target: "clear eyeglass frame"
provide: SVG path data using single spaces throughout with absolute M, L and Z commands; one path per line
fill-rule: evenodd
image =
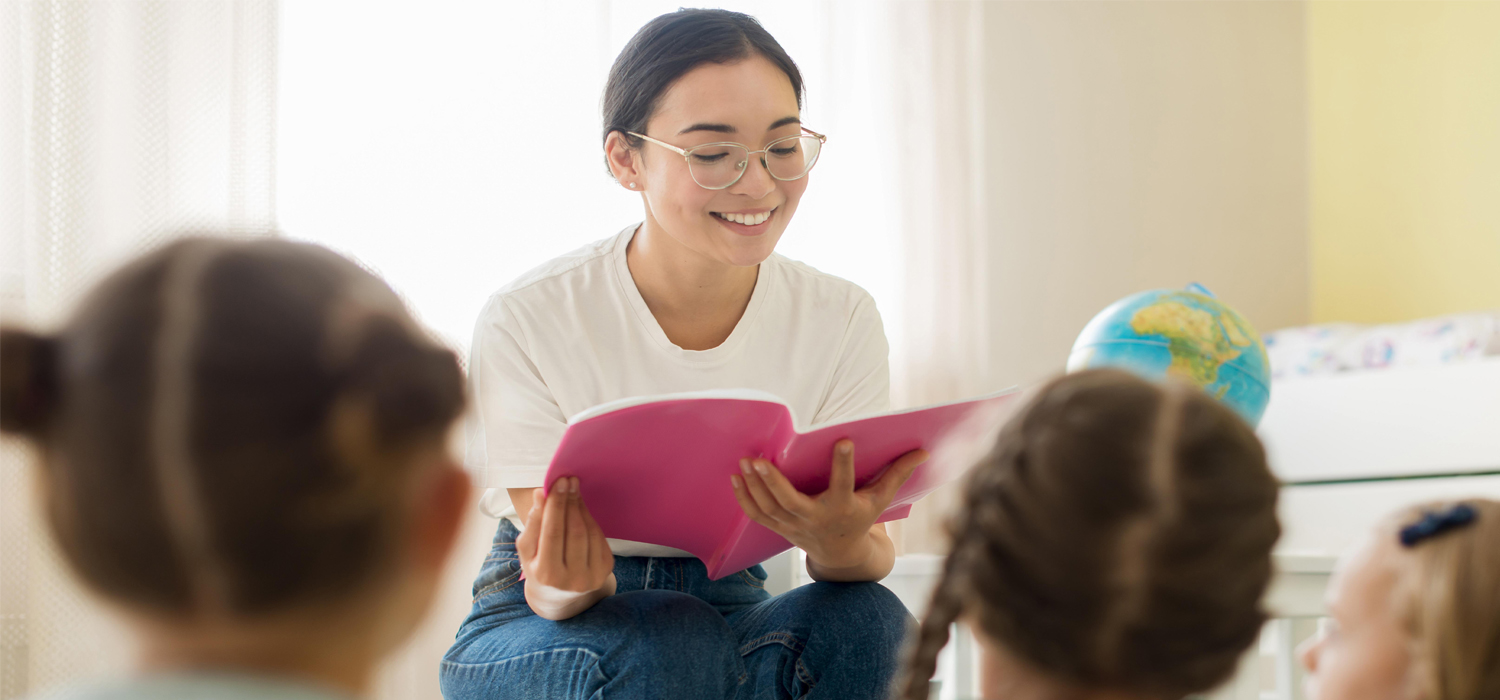
M 696 184 L 708 190 L 722 190 L 733 186 L 739 182 L 748 170 L 750 159 L 757 156 L 772 178 L 781 181 L 794 181 L 806 176 L 820 159 L 822 145 L 827 141 L 827 136 L 802 127 L 799 134 L 774 140 L 759 150 L 752 150 L 743 144 L 735 142 L 716 142 L 704 144 L 685 149 L 636 132 L 624 132 L 630 135 L 660 146 L 682 155 Z M 693 168 L 692 156 L 694 152 L 714 147 L 734 147 L 746 151 L 746 157 L 741 164 L 737 175 L 726 184 L 719 186 L 704 185 Z M 800 174 L 793 177 L 780 177 L 775 174 L 766 158 L 766 154 L 778 145 L 791 141 L 803 139 L 810 137 L 818 142 L 818 151 Z

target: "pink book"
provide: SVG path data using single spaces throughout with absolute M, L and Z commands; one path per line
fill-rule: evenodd
M 834 444 L 847 437 L 855 444 L 856 489 L 868 484 L 901 455 L 918 448 L 932 454 L 899 491 L 878 522 L 906 518 L 914 502 L 960 474 L 991 447 L 998 426 L 1017 403 L 1015 390 L 969 400 L 881 414 L 800 429 L 789 407 L 772 394 L 749 390 L 726 390 L 634 398 L 603 404 L 573 417 L 550 463 L 545 484 L 566 476 L 579 476 L 582 496 L 607 537 L 668 546 L 687 551 L 704 561 L 710 578 L 715 580 L 766 560 L 793 546 L 785 539 L 747 517 L 734 497 L 730 476 L 739 472 L 740 458 L 768 458 L 802 493 L 819 493 L 828 487 Z

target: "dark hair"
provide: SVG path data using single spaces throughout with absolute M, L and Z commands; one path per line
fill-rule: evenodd
M 796 65 L 779 44 L 754 17 L 741 13 L 716 9 L 681 9 L 655 18 L 637 32 L 615 60 L 608 77 L 602 101 L 604 140 L 614 131 L 644 133 L 664 93 L 681 77 L 703 63 L 731 64 L 758 53 L 781 69 L 789 79 L 800 108 L 803 96 L 802 77 Z M 633 148 L 641 146 L 642 140 L 625 134 L 625 139 Z
M 246 242 L 194 238 L 171 244 L 120 269 L 92 291 L 55 337 L 12 328 L 0 330 L 0 428 L 39 445 L 45 512 L 63 554 L 86 584 L 119 603 L 174 617 L 253 614 L 339 599 L 373 581 L 388 563 L 404 513 L 399 496 L 417 472 L 415 452 L 439 446 L 465 403 L 458 358 L 420 332 L 392 290 L 372 275 L 323 247 L 278 240 Z
M 968 476 L 959 510 L 949 523 L 952 548 L 898 690 L 905 699 L 926 698 L 937 654 L 947 641 L 949 624 L 963 614 L 981 633 L 1024 664 L 1069 686 L 1174 698 L 1209 689 L 1231 676 L 1242 653 L 1254 642 L 1267 616 L 1260 605 L 1272 573 L 1271 550 L 1281 531 L 1275 513 L 1278 487 L 1254 432 L 1233 412 L 1199 390 L 1181 385 L 1160 386 L 1116 370 L 1093 370 L 1065 376 L 1049 384 L 1002 431 L 995 448 Z

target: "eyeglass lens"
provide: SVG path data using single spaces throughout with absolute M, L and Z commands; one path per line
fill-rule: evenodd
M 693 149 L 688 152 L 689 169 L 694 180 L 704 188 L 717 189 L 727 187 L 736 181 L 748 166 L 750 156 L 747 149 L 734 145 L 714 144 Z M 764 154 L 766 167 L 774 178 L 785 181 L 798 179 L 804 176 L 816 163 L 822 143 L 816 137 L 805 136 L 778 141 L 770 145 Z

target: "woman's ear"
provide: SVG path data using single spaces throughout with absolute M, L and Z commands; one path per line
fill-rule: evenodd
M 604 146 L 607 163 L 615 179 L 624 187 L 638 192 L 643 189 L 643 171 L 638 152 L 630 146 L 624 134 L 619 131 L 609 133 Z

